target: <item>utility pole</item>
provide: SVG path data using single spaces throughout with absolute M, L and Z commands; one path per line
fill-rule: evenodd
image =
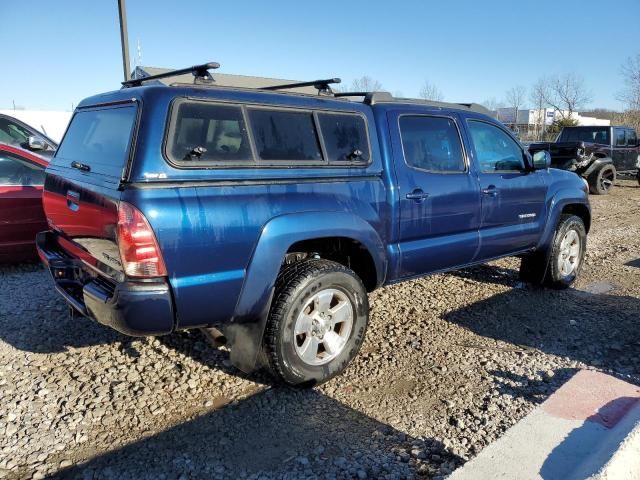
M 118 0 L 120 31 L 122 54 L 123 68 L 124 80 L 126 81 L 130 79 L 130 65 L 129 58 L 128 37 L 126 15 L 126 0 Z

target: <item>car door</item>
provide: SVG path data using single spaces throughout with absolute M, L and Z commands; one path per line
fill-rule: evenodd
M 635 129 L 627 129 L 626 133 L 627 147 L 627 152 L 625 160 L 625 170 L 633 170 L 638 168 L 638 163 L 640 159 L 639 151 L 638 146 L 638 141 Z
M 480 183 L 482 209 L 480 227 L 480 246 L 475 260 L 482 261 L 519 252 L 535 246 L 542 232 L 546 215 L 546 207 L 545 203 L 548 171 L 544 170 L 530 171 L 525 164 L 525 154 L 519 143 L 501 127 L 494 123 L 481 119 L 470 117 L 466 122 L 471 143 L 473 147 L 473 159 Z
M 37 233 L 47 228 L 42 205 L 42 192 L 44 177 L 44 166 L 34 162 L 15 153 L 0 150 L 0 260 L 20 260 L 27 256 L 35 255 L 34 241 Z
M 472 261 L 478 246 L 478 232 L 480 217 L 480 195 L 477 181 L 470 171 L 467 157 L 463 144 L 457 115 L 442 113 L 422 113 L 394 111 L 388 111 L 397 180 L 397 192 L 399 205 L 398 234 L 400 255 L 399 278 L 406 278 L 466 264 Z
M 620 127 L 613 128 L 612 151 L 612 159 L 616 170 L 621 171 L 629 170 L 634 167 L 627 167 L 627 158 L 630 149 L 627 147 L 626 130 L 627 129 Z

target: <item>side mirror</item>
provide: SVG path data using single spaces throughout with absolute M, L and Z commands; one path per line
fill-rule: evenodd
M 35 151 L 39 151 L 46 150 L 47 148 L 47 144 L 41 139 L 35 136 L 29 136 L 28 139 L 28 148 L 31 150 Z
M 551 164 L 551 156 L 548 150 L 542 150 L 534 153 L 533 156 L 533 164 L 534 170 L 541 170 L 550 168 Z

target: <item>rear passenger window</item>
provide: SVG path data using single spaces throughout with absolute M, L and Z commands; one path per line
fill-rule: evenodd
M 625 137 L 625 130 L 621 128 L 616 128 L 615 131 L 615 145 L 618 146 L 625 146 L 626 142 Z
M 332 162 L 368 162 L 370 157 L 365 121 L 361 116 L 350 114 L 318 113 L 318 115 L 321 131 L 329 161 Z
M 258 156 L 260 160 L 313 161 L 323 161 L 312 112 L 285 111 L 261 109 L 251 109 L 249 113 L 249 118 Z
M 457 127 L 452 119 L 444 117 L 416 116 L 401 116 L 400 121 L 400 128 L 405 161 L 409 166 L 423 170 L 442 173 L 465 172 L 465 165 L 460 138 Z
M 248 162 L 252 161 L 252 156 L 246 128 L 240 107 L 200 102 L 184 102 L 179 104 L 169 136 L 171 140 L 169 151 L 172 158 L 177 161 L 187 161 Z
M 637 138 L 635 130 L 631 129 L 628 129 L 626 135 L 627 142 L 627 146 L 636 146 L 637 144 Z

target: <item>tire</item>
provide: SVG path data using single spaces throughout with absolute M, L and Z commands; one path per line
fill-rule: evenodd
M 636 176 L 637 180 L 637 181 L 640 187 L 640 170 L 639 170 Z
M 586 232 L 582 219 L 579 216 L 563 214 L 560 218 L 554 237 L 549 255 L 546 278 L 545 282 L 549 287 L 557 289 L 565 289 L 573 284 L 582 267 L 583 262 L 586 249 L 586 243 L 587 239 Z
M 616 170 L 613 164 L 605 164 L 590 174 L 588 179 L 589 189 L 592 194 L 601 195 L 608 194 L 613 187 L 616 179 Z
M 366 290 L 361 280 L 353 271 L 342 265 L 332 261 L 320 259 L 311 259 L 284 266 L 279 274 L 263 341 L 263 350 L 272 374 L 277 380 L 291 386 L 310 387 L 320 384 L 343 372 L 358 352 L 364 340 L 369 316 L 369 308 Z

